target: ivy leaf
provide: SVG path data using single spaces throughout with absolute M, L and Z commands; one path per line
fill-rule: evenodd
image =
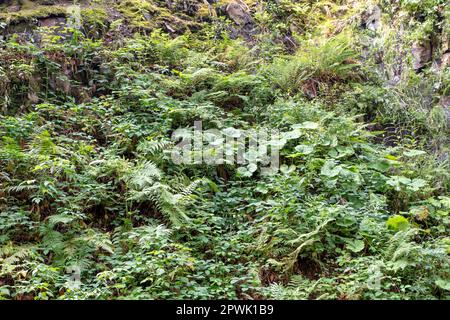
M 165 273 L 165 270 L 161 268 L 158 268 L 156 271 L 156 275 L 159 276 L 160 276 Z
M 390 164 L 386 161 L 375 161 L 377 162 L 373 162 L 368 165 L 369 168 L 376 170 L 380 172 L 385 172 L 389 170 L 390 166 Z
M 421 179 L 413 179 L 408 185 L 408 189 L 412 190 L 413 191 L 417 191 L 424 187 L 427 184 L 425 180 Z
M 396 191 L 400 191 L 401 189 L 401 185 L 408 185 L 411 183 L 411 179 L 408 178 L 403 176 L 393 176 L 388 180 L 385 183 L 395 188 Z
M 346 248 L 351 251 L 355 253 L 357 253 L 361 251 L 365 248 L 365 244 L 363 240 L 353 239 L 355 240 L 347 240 L 346 243 Z
M 287 140 L 300 138 L 301 134 L 300 130 L 296 129 L 291 131 L 290 131 L 283 134 L 283 138 Z
M 256 171 L 257 169 L 257 165 L 254 163 L 250 163 L 247 168 L 250 173 L 252 173 Z
M 255 190 L 258 192 L 262 193 L 263 194 L 267 194 L 269 190 L 268 189 L 266 185 L 262 184 L 258 184 Z
M 339 146 L 335 148 L 339 154 L 338 154 L 337 158 L 342 158 L 347 157 L 354 154 L 354 149 L 351 147 L 347 147 Z
M 237 170 L 238 176 L 249 177 L 253 176 L 251 172 L 246 169 L 248 168 L 243 167 L 239 167 Z
M 284 164 L 280 166 L 280 170 L 283 174 L 287 175 L 291 173 L 295 170 L 296 167 L 294 165 L 288 166 Z
M 437 279 L 435 282 L 435 283 L 438 287 L 447 291 L 449 291 L 450 289 L 450 279 Z
M 315 122 L 307 121 L 299 125 L 299 128 L 307 129 L 312 130 L 314 130 L 319 128 L 319 124 Z
M 310 145 L 299 145 L 295 147 L 295 151 L 296 151 L 302 154 L 306 155 L 310 154 L 314 151 L 314 147 Z
M 340 172 L 341 171 L 341 167 L 335 164 L 336 163 L 332 160 L 328 160 L 323 166 L 321 170 L 321 175 L 328 177 L 333 177 L 337 176 Z
M 342 227 L 344 227 L 346 228 L 351 226 L 355 224 L 356 222 L 355 218 L 350 216 L 345 216 L 338 219 L 336 220 L 336 224 Z

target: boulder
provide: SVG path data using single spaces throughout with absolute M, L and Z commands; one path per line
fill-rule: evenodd
M 443 108 L 445 116 L 446 116 L 447 123 L 447 127 L 450 128 L 450 97 L 446 96 L 444 96 L 443 98 L 442 96 L 440 103 Z
M 42 18 L 38 19 L 38 25 L 42 27 L 49 27 L 58 26 L 62 26 L 66 24 L 66 18 L 62 17 L 45 17 L 47 18 Z
M 231 3 L 226 6 L 225 11 L 228 17 L 234 21 L 237 24 L 242 26 L 253 23 L 253 20 L 250 14 L 247 9 L 242 4 L 236 3 Z
M 447 67 L 450 67 L 450 51 L 449 53 L 445 53 L 441 58 L 441 60 L 440 67 L 441 71 Z
M 450 53 L 446 53 L 434 61 L 432 66 L 431 70 L 436 73 L 440 73 L 446 69 L 448 67 L 450 67 Z
M 363 12 L 362 17 L 362 27 L 373 31 L 377 30 L 379 28 L 381 21 L 381 10 L 378 6 L 374 6 Z
M 417 71 L 418 70 L 422 69 L 427 63 L 431 61 L 432 55 L 431 43 L 428 41 L 422 43 L 416 42 L 413 44 L 411 52 L 413 56 L 414 61 L 413 62 L 413 69 Z
M 20 6 L 18 5 L 10 5 L 12 6 L 8 6 L 6 9 L 6 12 L 10 13 L 15 12 L 21 11 L 20 10 Z

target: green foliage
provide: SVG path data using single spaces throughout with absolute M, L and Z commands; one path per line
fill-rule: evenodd
M 387 220 L 386 224 L 389 229 L 396 230 L 403 230 L 407 228 L 408 228 L 409 224 L 407 219 L 406 219 L 402 216 L 398 215 L 394 215 L 396 216 L 391 217 Z
M 319 84 L 329 84 L 336 81 L 346 81 L 352 79 L 356 79 L 358 76 L 356 60 L 356 52 L 351 46 L 351 39 L 347 34 L 343 33 L 331 39 L 320 39 L 319 43 L 312 42 L 303 44 L 296 54 L 286 60 L 282 60 L 275 63 L 270 69 L 271 76 L 275 85 L 282 90 L 288 93 L 295 93 L 304 88 L 304 90 L 313 90 L 312 94 L 316 95 L 318 90 Z
M 441 102 L 448 96 L 448 68 L 435 72 L 428 68 L 413 73 L 408 58 L 395 65 L 395 47 L 408 37 L 393 40 L 394 26 L 387 25 L 372 34 L 354 25 L 356 14 L 366 8 L 363 2 L 350 9 L 347 2 L 246 2 L 254 18 L 255 34 L 248 34 L 223 17 L 211 14 L 202 27 L 192 21 L 201 13 L 197 6 L 186 7 L 177 2 L 169 9 L 163 1 L 130 1 L 113 2 L 114 10 L 103 9 L 102 3 L 82 9 L 82 29 L 37 28 L 37 44 L 17 35 L 0 40 L 0 299 L 448 299 L 450 239 L 448 233 L 449 219 L 448 116 Z M 170 158 L 171 135 L 177 128 L 191 128 L 196 120 L 202 120 L 203 129 L 278 129 L 281 133 L 279 172 L 265 176 L 260 167 L 264 154 L 255 155 L 258 163 L 237 168 L 229 164 L 175 164 Z M 393 15 L 399 9 L 415 22 L 423 13 L 434 31 L 441 22 L 433 10 L 443 2 L 431 0 L 381 4 L 383 11 Z M 280 40 L 287 36 L 296 43 L 295 53 Z M 243 39 L 232 39 L 228 32 L 243 35 Z M 376 37 L 370 46 L 367 37 Z

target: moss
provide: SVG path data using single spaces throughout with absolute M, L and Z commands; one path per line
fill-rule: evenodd
M 65 16 L 67 13 L 65 7 L 61 6 L 54 6 L 50 7 L 44 6 L 36 6 L 35 8 L 22 10 L 18 12 L 4 13 L 0 13 L 0 19 L 5 20 L 7 24 L 16 24 L 26 22 L 34 22 L 36 19 L 49 17 L 54 16 Z
M 81 14 L 83 21 L 83 22 L 87 23 L 91 25 L 103 25 L 107 22 L 108 18 L 108 15 L 106 10 L 102 8 L 85 8 L 81 10 Z
M 149 30 L 159 28 L 170 28 L 171 32 L 185 30 L 189 28 L 194 28 L 196 24 L 192 19 L 192 18 L 178 11 L 173 12 L 167 8 L 163 6 L 163 4 L 158 5 L 159 3 L 147 0 L 127 0 L 119 3 L 116 7 L 118 11 L 122 13 L 124 17 L 128 22 L 129 25 L 138 29 Z
M 227 4 L 237 3 L 248 7 L 249 9 L 259 3 L 258 2 L 257 0 L 219 0 L 217 3 L 218 6 L 229 5 Z
M 202 18 L 206 18 L 211 16 L 215 11 L 211 9 L 209 4 L 207 3 L 202 3 L 204 4 L 200 5 L 197 13 L 197 17 Z
M 100 7 L 90 7 L 86 8 L 83 8 L 80 13 L 81 15 L 81 20 L 84 27 L 84 31 L 86 36 L 90 38 L 99 38 L 106 33 L 110 25 L 109 20 L 109 16 L 106 10 Z
M 142 0 L 127 0 L 120 2 L 117 6 L 117 8 L 124 16 L 127 19 L 131 26 L 141 28 L 148 28 L 153 26 L 152 19 L 148 19 L 158 14 L 160 11 L 158 7 L 154 5 L 152 1 Z
M 55 0 L 40 0 L 36 1 L 36 2 L 42 5 L 53 5 L 57 3 L 57 1 Z
M 245 4 L 250 7 L 251 6 L 258 2 L 255 0 L 220 0 L 216 2 L 220 5 L 223 5 L 232 3 L 236 3 Z

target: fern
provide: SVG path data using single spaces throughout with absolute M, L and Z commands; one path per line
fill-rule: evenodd
M 188 222 L 189 218 L 183 208 L 186 201 L 188 201 L 191 194 L 200 184 L 201 180 L 192 182 L 190 185 L 181 187 L 179 185 L 175 188 L 163 182 L 163 175 L 153 162 L 146 161 L 134 169 L 127 179 L 129 190 L 128 200 L 134 202 L 141 202 L 150 201 L 155 207 L 157 211 L 163 213 L 174 225 L 181 225 Z
M 17 270 L 16 269 L 21 267 L 20 262 L 25 261 L 23 260 L 34 258 L 36 254 L 36 247 L 32 244 L 16 246 L 11 242 L 7 244 L 0 247 L 0 266 L 1 264 L 0 272 L 0 276 L 5 276 L 10 275 Z
M 275 86 L 286 92 L 296 93 L 302 89 L 307 90 L 316 90 L 321 83 L 328 83 L 339 80 L 358 79 L 359 75 L 357 71 L 356 54 L 351 45 L 351 40 L 346 34 L 342 34 L 317 45 L 313 43 L 299 50 L 296 55 L 287 59 L 278 60 L 268 69 Z
M 145 140 L 138 145 L 136 150 L 140 156 L 149 157 L 153 157 L 169 149 L 173 144 L 171 141 L 167 141 L 161 140 L 162 141 L 153 140 L 147 141 L 149 140 Z

